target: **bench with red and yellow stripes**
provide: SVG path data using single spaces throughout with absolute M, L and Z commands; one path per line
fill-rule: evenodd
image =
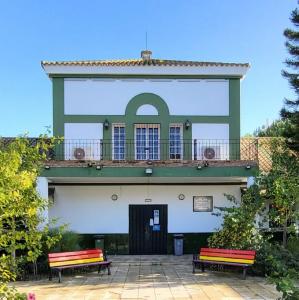
M 102 249 L 88 249 L 90 250 L 76 251 L 69 252 L 49 253 L 48 258 L 50 270 L 57 270 L 59 274 L 59 282 L 61 282 L 61 270 L 68 268 L 74 268 L 87 266 L 98 265 L 100 273 L 101 267 L 107 267 L 108 271 L 108 275 L 110 275 L 110 267 L 111 261 L 107 261 L 104 257 Z M 49 279 L 52 280 L 52 272 Z
M 195 268 L 200 265 L 203 272 L 204 270 L 205 264 L 209 264 L 228 265 L 242 267 L 243 269 L 243 278 L 246 279 L 246 271 L 248 267 L 254 264 L 256 252 L 253 250 L 241 250 L 229 249 L 207 248 L 201 248 L 199 254 L 193 260 L 193 273 L 195 272 Z

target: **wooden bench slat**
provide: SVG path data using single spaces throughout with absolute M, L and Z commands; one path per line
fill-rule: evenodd
M 65 252 L 53 253 L 49 253 L 48 256 L 50 258 L 65 256 L 72 256 L 88 254 L 102 253 L 102 250 L 100 249 L 92 249 L 88 250 L 79 251 L 69 252 Z
M 228 265 L 233 266 L 248 267 L 252 265 L 250 264 L 236 263 L 228 262 L 221 262 L 221 265 Z M 211 261 L 204 261 L 205 264 L 215 264 L 213 265 L 217 264 L 217 262 Z M 203 262 L 199 260 L 197 262 L 199 263 Z
M 102 257 L 104 256 L 100 253 L 97 253 L 93 254 L 77 255 L 71 256 L 67 256 L 57 257 L 49 258 L 49 261 L 50 263 L 55 262 L 64 261 L 80 259 L 93 258 L 97 258 Z
M 243 267 L 243 279 L 246 279 L 246 272 L 248 267 L 254 265 L 256 251 L 250 250 L 239 250 L 231 249 L 209 248 L 201 248 L 198 255 L 193 256 L 193 273 L 195 273 L 195 269 L 200 266 L 204 273 L 205 265 L 206 264 L 230 265 L 232 266 Z
M 98 248 L 99 249 L 91 249 L 80 251 L 65 252 L 53 253 L 48 253 L 48 260 L 50 269 L 50 273 L 49 280 L 52 280 L 52 270 L 58 270 L 59 282 L 60 283 L 62 279 L 62 270 L 68 268 L 73 268 L 89 266 L 97 265 L 99 266 L 98 273 L 100 273 L 102 266 L 106 267 L 108 271 L 108 275 L 111 275 L 110 266 L 112 261 L 108 261 L 104 257 L 102 249 Z
M 256 255 L 256 251 L 252 250 L 244 250 L 228 249 L 210 248 L 201 248 L 200 251 L 209 252 L 225 253 L 236 254 Z
M 81 267 L 88 266 L 105 265 L 110 265 L 111 263 L 111 261 L 103 261 L 101 262 L 90 263 L 84 264 L 73 265 L 61 266 L 51 267 L 52 269 L 61 270 L 71 268 Z
M 242 259 L 227 258 L 223 257 L 218 257 L 204 256 L 200 256 L 200 260 L 205 261 L 223 262 L 232 262 L 248 264 L 253 264 L 254 262 L 254 260 Z
M 208 252 L 202 251 L 201 250 L 200 255 L 205 256 L 222 257 L 232 258 L 249 259 L 254 259 L 255 257 L 255 255 L 250 255 L 234 254 L 226 253 L 212 252 Z
M 83 264 L 95 262 L 99 262 L 103 261 L 103 258 L 98 257 L 98 258 L 81 259 L 68 261 L 56 262 L 50 263 L 50 267 L 60 266 L 73 265 Z

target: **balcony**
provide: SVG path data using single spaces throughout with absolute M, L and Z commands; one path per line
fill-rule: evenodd
M 181 140 L 173 141 L 165 140 L 137 141 L 129 140 L 112 142 L 111 140 L 66 139 L 55 146 L 49 157 L 49 160 L 56 161 L 82 162 L 91 161 L 99 162 L 100 161 L 108 161 L 118 163 L 127 163 L 150 162 L 155 163 L 162 162 L 166 163 L 188 161 L 192 162 L 201 161 L 219 162 L 244 161 L 258 162 L 258 144 L 256 139 L 226 140 L 202 140 L 198 139 L 190 140 Z

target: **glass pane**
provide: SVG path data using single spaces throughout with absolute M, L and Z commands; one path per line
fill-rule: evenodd
M 137 127 L 135 130 L 136 141 L 135 142 L 135 151 L 136 155 L 135 155 L 137 160 L 144 160 L 148 159 L 152 160 L 155 159 L 155 160 L 159 159 L 159 128 L 155 127 L 151 125 L 144 125 L 144 127 Z
M 114 126 L 114 130 L 113 151 L 113 159 L 116 160 L 124 160 L 125 158 L 125 127 L 121 126 Z
M 181 126 L 171 126 L 169 132 L 169 151 L 170 159 L 181 159 L 182 150 L 181 131 Z

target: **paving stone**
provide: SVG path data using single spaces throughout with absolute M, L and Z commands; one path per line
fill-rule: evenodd
M 37 300 L 58 300 L 79 299 L 88 300 L 111 299 L 189 299 L 212 300 L 230 300 L 277 299 L 280 295 L 275 289 L 273 285 L 268 284 L 264 278 L 248 276 L 246 281 L 242 280 L 240 274 L 236 273 L 209 271 L 203 273 L 199 272 L 192 274 L 192 268 L 191 264 L 192 256 L 188 255 L 179 257 L 158 255 L 160 256 L 114 256 L 109 258 L 114 262 L 111 269 L 111 277 L 104 273 L 99 276 L 96 272 L 73 276 L 63 276 L 63 281 L 60 285 L 55 277 L 50 283 L 47 279 L 38 281 L 18 282 L 14 283 L 18 290 L 22 292 L 35 292 Z

